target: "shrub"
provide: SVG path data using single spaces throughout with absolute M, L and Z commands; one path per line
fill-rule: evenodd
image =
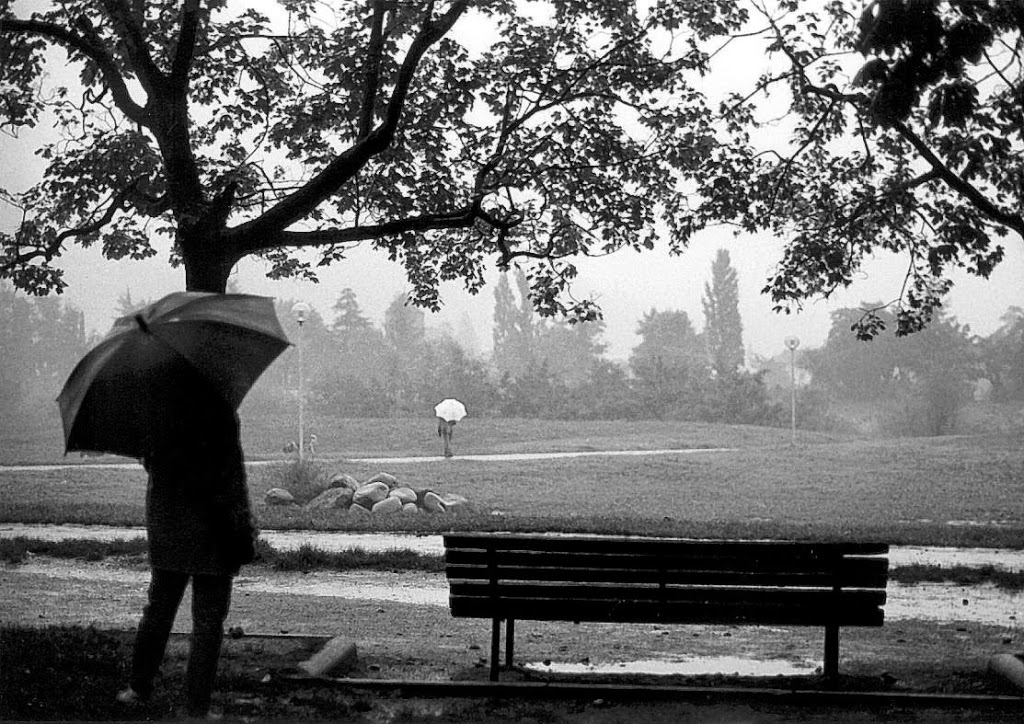
M 329 485 L 329 473 L 324 463 L 314 459 L 304 458 L 295 460 L 284 467 L 278 487 L 288 490 L 299 504 L 305 504 L 327 489 Z

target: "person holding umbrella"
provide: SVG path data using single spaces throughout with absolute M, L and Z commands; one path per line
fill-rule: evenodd
M 209 712 L 233 581 L 241 566 L 254 560 L 257 531 L 253 522 L 240 439 L 238 406 L 257 378 L 288 345 L 270 299 L 248 295 L 177 292 L 116 321 L 111 332 L 76 365 L 57 400 L 64 425 L 66 450 L 113 453 L 140 459 L 147 473 L 146 519 L 151 575 L 148 598 L 140 621 L 133 651 L 129 687 L 116 694 L 119 702 L 129 705 L 144 703 L 152 693 L 176 614 L 186 588 L 191 581 L 193 626 L 186 672 L 186 716 L 204 718 Z
M 443 441 L 443 453 L 446 458 L 452 458 L 451 441 L 455 424 L 467 415 L 466 409 L 463 403 L 453 398 L 447 398 L 434 407 L 438 425 L 437 430 L 438 435 Z
M 124 703 L 144 702 L 150 695 L 165 653 L 168 637 L 187 584 L 192 582 L 192 630 L 186 676 L 186 716 L 205 717 L 209 711 L 233 581 L 241 566 L 254 560 L 257 531 L 252 520 L 237 414 L 210 389 L 183 401 L 179 414 L 154 427 L 156 433 L 142 462 L 148 474 L 146 517 L 151 576 L 147 602 L 137 632 L 132 659 L 130 685 L 117 696 Z

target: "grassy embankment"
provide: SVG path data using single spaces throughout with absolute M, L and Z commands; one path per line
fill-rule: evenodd
M 502 530 L 618 533 L 728 538 L 875 539 L 895 544 L 1006 547 L 1024 547 L 1024 498 L 1018 494 L 1024 474 L 1024 453 L 1016 436 L 1000 435 L 879 441 L 800 433 L 795 447 L 784 429 L 657 422 L 627 423 L 468 419 L 458 430 L 458 455 L 619 450 L 706 449 L 697 453 L 511 461 L 436 458 L 424 462 L 375 464 L 352 459 L 437 454 L 432 427 L 421 420 L 314 420 L 320 442 L 312 486 L 325 486 L 333 473 L 346 472 L 361 480 L 385 469 L 410 485 L 466 495 L 474 509 L 458 516 L 359 516 L 346 513 L 265 506 L 264 494 L 295 476 L 294 461 L 274 449 L 289 421 L 256 416 L 248 421 L 243 412 L 244 442 L 250 461 L 267 461 L 250 468 L 249 481 L 259 524 L 262 528 L 435 533 L 451 530 Z M 77 465 L 68 469 L 0 471 L 0 522 L 142 525 L 145 476 L 141 468 L 115 469 Z M 79 462 L 131 462 L 120 458 L 64 458 L 59 451 L 60 434 L 51 415 L 42 413 L 32 422 L 0 426 L 0 464 Z M 370 556 L 339 558 L 313 548 L 289 553 L 264 548 L 264 561 L 277 566 L 302 568 L 343 566 L 436 567 L 438 562 Z M 91 543 L 64 547 L 78 557 L 105 555 Z M 8 543 L 9 560 L 42 542 Z M 916 575 L 925 581 L 934 573 L 920 570 Z

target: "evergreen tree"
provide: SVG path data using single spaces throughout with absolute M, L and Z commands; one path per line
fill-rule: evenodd
M 395 349 L 407 351 L 413 351 L 423 343 L 425 336 L 425 316 L 422 310 L 412 305 L 409 294 L 400 292 L 392 301 L 385 312 L 384 333 L 386 341 Z
M 372 323 L 362 312 L 354 291 L 346 286 L 340 293 L 333 307 L 335 317 L 331 328 L 333 332 L 342 334 L 366 331 L 372 328 Z
M 520 378 L 537 365 L 537 327 L 534 322 L 532 305 L 530 300 L 528 281 L 524 272 L 517 268 L 514 273 L 519 299 L 509 283 L 509 271 L 500 275 L 494 294 L 493 358 L 495 367 L 500 377 Z
M 744 352 L 742 334 L 742 323 L 739 311 L 737 277 L 727 250 L 720 248 L 712 265 L 712 279 L 710 284 L 706 283 L 702 303 L 705 320 L 704 336 L 712 369 L 718 378 L 724 378 L 740 369 L 744 363 Z

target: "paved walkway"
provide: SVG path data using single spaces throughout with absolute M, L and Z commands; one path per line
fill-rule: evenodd
M 688 448 L 684 449 L 623 450 L 570 451 L 564 452 L 475 454 L 458 455 L 446 460 L 515 461 L 565 459 L 600 456 L 605 457 L 634 456 L 683 455 L 732 451 L 734 448 Z M 121 458 L 117 458 L 118 462 L 110 461 L 52 464 L 0 465 L 0 471 L 10 472 L 55 471 L 72 468 L 124 470 L 142 467 L 138 462 L 126 462 Z M 372 464 L 410 464 L 441 461 L 447 459 L 441 456 L 354 457 L 331 454 L 319 454 L 317 460 L 347 460 L 353 462 Z M 246 465 L 259 466 L 287 463 L 291 459 L 277 459 L 275 460 L 249 460 Z

